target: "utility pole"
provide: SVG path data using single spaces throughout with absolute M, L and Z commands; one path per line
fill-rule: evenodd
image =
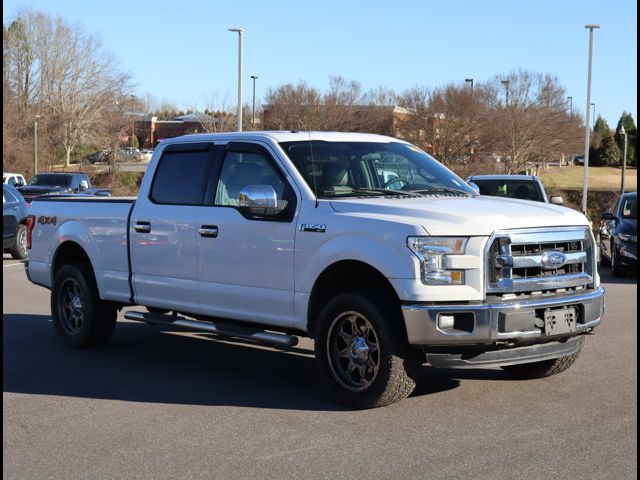
M 242 80 L 243 72 L 242 74 L 243 46 L 243 32 L 246 31 L 242 28 L 234 27 L 227 30 L 238 33 L 238 94 L 237 117 L 237 131 L 240 132 L 242 131 Z
M 252 108 L 252 129 L 255 130 L 255 93 L 256 79 L 259 77 L 255 75 L 252 75 L 251 78 L 253 81 L 253 87 Z
M 625 174 L 626 168 L 627 146 L 627 133 L 623 125 L 621 125 L 620 134 L 624 136 L 624 145 L 622 161 L 621 184 L 621 194 L 625 194 Z
M 588 79 L 587 92 L 586 107 L 584 157 L 583 185 L 582 204 L 582 213 L 586 215 L 587 211 L 588 178 L 589 160 L 590 132 L 591 129 L 589 116 L 591 104 L 591 92 L 592 70 L 593 35 L 594 29 L 601 28 L 597 25 L 593 24 L 589 24 L 584 27 L 589 29 L 589 48 L 588 71 Z M 595 107 L 594 109 L 594 117 L 595 115 Z
M 36 115 L 34 123 L 33 138 L 33 175 L 35 176 L 38 172 L 38 141 L 37 137 L 38 125 L 38 119 L 41 115 Z

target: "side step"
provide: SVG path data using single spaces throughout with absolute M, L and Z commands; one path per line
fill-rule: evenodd
M 222 324 L 217 324 L 195 320 L 188 319 L 177 315 L 167 315 L 156 313 L 132 311 L 127 311 L 124 315 L 125 319 L 163 325 L 184 327 L 198 331 L 202 331 L 217 334 L 222 336 L 248 340 L 261 344 L 279 348 L 287 348 L 294 347 L 298 342 L 298 337 L 279 333 L 262 331 L 254 328 L 250 328 L 236 325 Z

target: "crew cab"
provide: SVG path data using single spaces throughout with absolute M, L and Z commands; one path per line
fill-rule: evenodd
M 17 188 L 28 202 L 41 195 L 60 194 L 73 194 L 94 195 L 107 196 L 111 193 L 109 189 L 104 189 L 94 188 L 88 175 L 80 172 L 66 172 L 62 173 L 41 173 L 36 175 L 29 181 L 27 185 Z
M 461 179 L 416 146 L 389 137 L 367 134 L 293 131 L 205 134 L 166 139 L 156 148 L 136 198 L 89 198 L 41 197 L 34 200 L 27 220 L 30 255 L 26 273 L 32 282 L 50 289 L 53 324 L 64 343 L 79 348 L 106 342 L 114 330 L 118 309 L 125 309 L 125 319 L 193 329 L 286 349 L 296 344 L 298 337 L 312 337 L 321 377 L 337 400 L 361 409 L 388 405 L 412 393 L 419 367 L 473 367 L 500 366 L 517 378 L 538 378 L 562 372 L 574 363 L 588 335 L 602 322 L 605 295 L 596 269 L 594 238 L 583 214 L 563 207 L 514 199 L 480 196 Z

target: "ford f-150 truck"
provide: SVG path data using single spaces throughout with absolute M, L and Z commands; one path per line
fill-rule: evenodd
M 366 134 L 291 131 L 191 135 L 163 141 L 154 152 L 136 198 L 35 198 L 27 221 L 30 255 L 27 270 L 29 280 L 51 290 L 52 323 L 64 342 L 75 348 L 105 343 L 114 330 L 118 310 L 138 305 L 148 308 L 125 311 L 125 319 L 189 328 L 284 349 L 296 345 L 299 336 L 313 337 L 320 374 L 337 400 L 362 409 L 390 404 L 405 397 L 413 391 L 419 366 L 452 367 L 499 366 L 518 378 L 536 378 L 563 372 L 575 361 L 588 335 L 600 324 L 604 310 L 604 294 L 596 268 L 594 239 L 584 215 L 563 207 L 514 199 L 481 196 L 447 168 L 413 145 L 388 137 Z

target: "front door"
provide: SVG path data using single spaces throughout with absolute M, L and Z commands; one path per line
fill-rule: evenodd
M 297 200 L 295 192 L 272 153 L 262 145 L 246 142 L 232 142 L 227 145 L 222 155 L 222 164 L 217 178 L 213 206 L 204 210 L 200 219 L 201 234 L 198 238 L 198 273 L 201 284 L 203 312 L 209 315 L 289 327 L 293 324 L 295 215 Z M 274 187 L 279 205 L 285 208 L 279 213 L 271 216 L 260 216 L 250 215 L 246 208 L 238 205 L 240 191 L 248 185 L 268 185 Z

